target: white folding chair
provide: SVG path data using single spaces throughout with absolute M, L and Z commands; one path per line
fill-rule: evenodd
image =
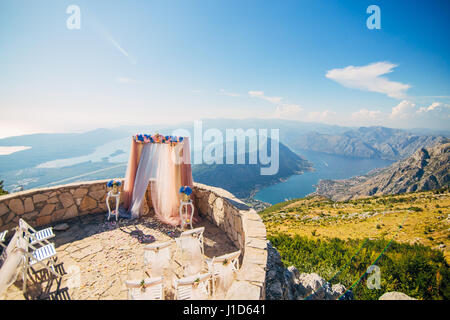
M 171 254 L 170 246 L 172 245 L 173 241 L 166 241 L 168 242 L 149 244 L 144 247 L 144 265 L 150 267 L 150 276 L 154 277 L 158 277 L 163 275 L 165 269 L 170 268 L 170 264 Z
M 203 234 L 205 227 L 200 227 L 198 228 L 192 229 L 181 233 L 179 238 L 175 239 L 177 240 L 177 244 L 179 243 L 179 239 L 185 237 L 192 237 L 197 238 L 200 244 L 200 246 L 202 254 L 204 254 L 204 239 Z M 177 248 L 177 249 L 181 249 L 178 245 Z
M 25 249 L 21 247 L 19 250 L 23 253 L 23 266 L 22 270 L 23 290 L 24 294 L 26 291 L 26 285 L 30 268 L 34 273 L 36 273 L 33 267 L 36 265 L 40 265 L 46 269 L 49 273 L 59 278 L 62 276 L 55 271 L 56 254 L 57 256 L 56 250 L 54 244 L 47 241 L 49 243 L 37 248 L 31 243 L 29 235 L 24 235 L 22 230 L 19 229 L 21 240 L 22 238 L 21 244 Z M 41 241 L 35 241 L 41 244 Z
M 50 244 L 51 243 L 47 240 L 52 238 L 56 235 L 54 235 L 52 227 L 50 227 L 37 231 L 28 224 L 25 220 L 21 219 L 19 219 L 19 230 L 24 233 L 24 239 L 28 239 L 29 243 L 33 245 L 36 244 L 43 246 Z
M 125 282 L 126 286 L 128 289 L 128 300 L 164 300 L 164 290 L 163 277 L 161 276 L 159 277 L 151 278 L 147 278 L 141 281 L 129 280 Z
M 6 236 L 6 235 L 8 232 L 8 230 L 6 230 L 0 233 L 0 245 L 4 248 L 6 248 L 6 245 L 4 244 Z
M 212 276 L 212 292 L 215 293 L 217 283 L 220 277 L 220 273 L 224 266 L 229 266 L 234 274 L 239 270 L 239 259 L 241 252 L 240 250 L 227 254 L 209 259 L 205 259 L 208 266 L 208 269 Z
M 184 276 L 189 276 L 193 273 L 198 273 L 203 269 L 204 261 L 204 236 L 203 238 L 204 227 L 201 227 L 190 230 L 181 233 L 179 238 L 176 239 L 177 248 L 176 251 L 176 255 L 178 252 L 179 263 L 183 269 Z M 199 269 L 192 272 L 186 270 L 194 267 L 191 260 L 186 260 L 186 255 L 190 253 L 195 253 L 197 248 L 194 246 L 198 246 L 198 250 L 199 260 L 194 261 L 194 263 L 198 263 L 201 265 Z M 193 250 L 193 252 L 189 251 Z
M 210 296 L 210 285 L 211 273 L 203 273 L 179 279 L 175 279 L 174 282 L 175 295 L 174 296 L 175 300 L 195 300 L 208 299 Z

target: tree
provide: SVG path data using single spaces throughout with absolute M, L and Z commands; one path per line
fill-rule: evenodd
M 0 195 L 8 194 L 8 193 L 7 191 L 3 189 L 3 181 L 0 181 Z

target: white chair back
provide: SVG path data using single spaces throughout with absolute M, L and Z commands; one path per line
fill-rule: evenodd
M 213 293 L 220 292 L 225 293 L 230 288 L 231 284 L 235 277 L 236 272 L 239 270 L 239 259 L 241 252 L 240 250 L 235 252 L 227 254 L 217 257 L 213 257 L 213 259 L 207 261 L 208 268 L 213 277 L 212 281 L 212 285 Z
M 137 280 L 129 280 L 124 283 L 128 289 L 128 300 L 164 300 L 164 290 L 163 277 L 161 276 L 159 277 L 151 278 L 147 278 L 141 281 Z
M 151 244 L 144 246 L 144 264 L 150 268 L 150 272 L 152 277 L 156 277 L 163 276 L 165 270 L 170 268 L 171 255 L 171 251 L 170 247 L 173 241 L 167 241 L 167 242 Z
M 195 229 L 189 230 L 181 233 L 180 237 L 176 239 L 177 247 L 177 251 L 181 256 L 180 262 L 183 269 L 183 275 L 186 277 L 197 274 L 201 273 L 204 267 L 205 262 L 204 257 L 204 241 L 203 234 L 205 227 L 200 227 Z
M 217 257 L 215 257 L 211 260 L 212 262 L 210 266 L 211 266 L 213 269 L 215 265 L 223 265 L 230 264 L 232 268 L 233 272 L 239 270 L 239 258 L 241 253 L 240 249 L 239 251 L 234 252 Z
M 204 253 L 204 239 L 203 235 L 205 228 L 206 227 L 201 227 L 193 229 L 181 233 L 180 236 L 180 238 L 187 237 L 192 237 L 197 238 L 201 246 L 201 251 L 203 255 Z
M 210 298 L 210 287 L 211 273 L 202 273 L 204 274 L 199 274 L 180 279 L 176 279 L 174 284 L 175 290 L 175 300 L 202 300 Z
M 39 231 L 37 231 L 32 227 L 24 220 L 23 219 L 19 219 L 19 229 L 23 234 L 25 239 L 26 238 L 32 244 L 38 244 L 42 246 L 44 246 L 49 244 L 51 243 L 47 240 L 54 237 L 55 236 L 51 227 L 46 228 Z

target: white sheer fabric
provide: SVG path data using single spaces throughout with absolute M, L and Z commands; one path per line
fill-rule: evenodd
M 151 275 L 153 277 L 159 277 L 164 275 L 164 271 L 170 267 L 170 247 L 160 249 L 156 250 L 146 250 L 144 256 L 145 264 L 149 266 Z
M 182 237 L 177 241 L 180 241 L 181 252 L 182 256 L 181 258 L 183 262 L 184 268 L 184 276 L 189 276 L 197 274 L 201 272 L 203 267 L 203 256 L 201 250 L 201 246 L 200 242 L 197 238 L 191 237 Z
M 192 288 L 191 295 L 191 300 L 205 300 L 209 298 L 209 295 L 205 281 L 201 281 L 197 286 L 193 286 Z
M 131 217 L 136 219 L 140 216 L 143 203 L 149 181 L 151 182 L 151 194 L 152 202 L 156 217 L 162 222 L 173 225 L 179 225 L 181 221 L 178 212 L 181 196 L 178 191 L 182 185 L 186 185 L 193 186 L 191 166 L 190 165 L 190 153 L 189 140 L 187 137 L 184 142 L 174 145 L 169 144 L 149 143 L 144 145 L 140 156 L 139 163 L 136 174 L 130 207 Z
M 155 178 L 155 175 L 158 169 L 156 160 L 154 159 L 158 159 L 159 151 L 163 145 L 157 144 L 146 144 L 143 148 L 139 164 L 137 171 L 132 197 L 131 208 L 131 214 L 132 218 L 138 218 L 140 214 L 147 187 L 151 178 Z
M 158 162 L 157 167 L 156 180 L 151 182 L 151 191 L 153 207 L 157 218 L 163 222 L 173 225 L 177 225 L 181 222 L 178 213 L 179 197 L 179 188 L 176 189 L 177 184 L 175 170 L 174 156 L 173 154 L 174 150 L 172 146 L 168 144 L 162 144 L 160 147 L 160 152 L 158 156 L 155 160 Z
M 16 232 L 5 250 L 4 254 L 6 257 L 4 261 L 0 270 L 0 295 L 2 295 L 7 288 L 16 281 L 21 266 L 23 262 L 24 255 L 23 251 L 26 246 L 23 241 L 18 232 Z
M 214 265 L 214 269 L 218 274 L 217 279 L 218 277 L 218 285 L 217 290 L 221 293 L 226 293 L 230 287 L 234 279 L 235 274 L 234 272 L 233 265 L 230 263 L 225 264 L 221 263 L 218 263 Z

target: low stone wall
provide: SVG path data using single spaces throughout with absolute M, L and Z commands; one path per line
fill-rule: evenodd
M 230 193 L 223 189 L 195 183 L 193 194 L 194 203 L 199 213 L 223 230 L 241 251 L 241 267 L 238 273 L 237 280 L 232 284 L 226 299 L 247 299 L 251 300 L 264 299 L 265 295 L 265 282 L 267 259 L 267 252 L 266 229 L 258 214 Z M 106 184 L 108 180 L 100 180 L 96 181 L 82 182 L 47 188 L 36 189 L 0 196 L 0 231 L 16 228 L 21 217 L 33 226 L 37 227 L 51 224 L 78 216 L 107 211 L 106 202 L 107 189 Z M 148 213 L 151 206 L 150 187 L 147 188 L 147 201 L 144 201 L 143 214 Z
M 31 226 L 36 227 L 50 224 L 75 217 L 93 213 L 106 212 L 107 210 L 106 202 L 107 190 L 106 184 L 110 179 L 105 180 L 100 180 L 83 182 L 79 182 L 47 188 L 33 189 L 16 193 L 0 196 L 0 231 L 16 227 L 19 220 L 21 218 L 28 222 Z M 144 201 L 142 211 L 144 215 L 149 213 L 151 205 L 150 184 L 147 189 L 146 196 L 147 201 Z M 116 204 L 112 198 L 110 201 L 111 209 Z
M 228 236 L 241 251 L 241 266 L 236 279 L 233 283 L 227 294 L 226 299 L 236 300 L 240 299 L 257 300 L 265 298 L 265 283 L 267 259 L 268 252 L 267 251 L 266 228 L 256 211 L 250 208 L 230 193 L 223 189 L 195 183 L 193 192 L 195 205 L 201 216 L 205 217 L 224 231 Z
M 16 193 L 0 196 L 0 231 L 16 227 L 20 217 L 33 226 L 41 226 L 82 215 L 107 211 L 106 202 L 105 203 L 107 190 L 106 185 L 108 180 L 99 180 L 101 181 L 79 182 L 65 185 L 39 189 L 33 189 Z

